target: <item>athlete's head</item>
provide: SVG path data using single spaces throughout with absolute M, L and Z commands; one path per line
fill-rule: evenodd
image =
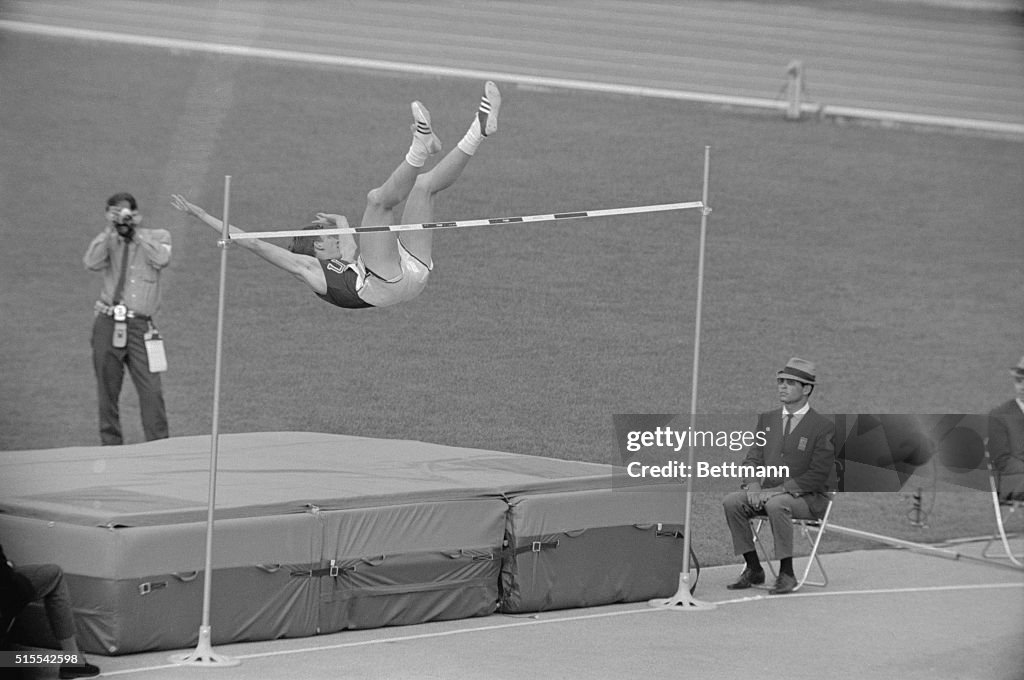
M 357 253 L 357 247 L 354 239 L 350 234 L 332 235 L 320 235 L 312 233 L 310 235 L 294 237 L 289 250 L 294 253 L 315 257 L 322 260 L 339 259 L 347 261 L 354 261 Z M 312 231 L 325 229 L 327 225 L 316 223 L 308 225 L 303 229 Z

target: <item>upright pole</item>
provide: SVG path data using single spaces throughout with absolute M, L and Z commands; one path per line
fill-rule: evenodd
M 697 285 L 697 295 L 695 316 L 690 415 L 690 431 L 696 431 L 697 395 L 699 372 L 703 288 L 707 218 L 712 210 L 708 207 L 710 147 L 705 145 L 703 183 Z M 656 608 L 691 611 L 702 611 L 714 609 L 717 605 L 694 599 L 690 590 L 691 516 L 693 476 L 689 475 L 686 482 L 683 560 L 677 592 L 669 599 L 654 599 L 649 601 L 649 605 Z M 688 470 L 694 470 L 694 446 L 691 438 L 688 448 Z
M 804 90 L 804 74 L 802 61 L 796 60 L 792 60 L 787 69 L 787 101 L 786 120 L 800 120 L 802 113 L 802 97 Z
M 218 448 L 219 442 L 219 411 L 226 280 L 227 250 L 230 242 L 229 237 L 230 175 L 225 176 L 222 237 L 218 244 L 221 248 L 218 313 L 216 335 L 214 389 L 212 415 L 207 520 L 202 618 L 197 647 L 191 654 L 172 656 L 170 660 L 175 663 L 185 665 L 225 667 L 239 665 L 238 660 L 213 652 L 211 641 L 210 612 L 212 585 L 212 555 Z

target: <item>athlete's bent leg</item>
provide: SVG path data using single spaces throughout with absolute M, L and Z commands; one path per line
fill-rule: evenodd
M 394 224 L 394 208 L 409 196 L 427 158 L 440 150 L 440 143 L 430 127 L 429 112 L 420 102 L 413 102 L 412 109 L 415 122 L 413 140 L 405 159 L 391 174 L 384 184 L 368 192 L 366 208 L 361 222 L 361 226 L 388 226 Z M 359 234 L 359 247 L 364 265 L 376 275 L 386 280 L 395 280 L 401 277 L 402 272 L 396 234 L 392 232 Z
M 469 128 L 457 147 L 447 154 L 432 170 L 419 176 L 409 194 L 402 218 L 402 224 L 413 224 L 434 221 L 435 195 L 451 186 L 457 180 L 484 139 L 496 131 L 501 99 L 499 90 L 493 82 L 488 81 L 477 111 Z M 415 257 L 428 266 L 432 266 L 432 248 L 433 234 L 431 230 L 404 231 L 400 237 L 403 246 Z

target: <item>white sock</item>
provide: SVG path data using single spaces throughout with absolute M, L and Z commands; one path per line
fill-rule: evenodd
M 405 158 L 406 161 L 410 166 L 418 168 L 423 167 L 431 154 L 427 146 L 426 142 L 422 140 L 418 134 L 414 134 L 413 140 Z
M 472 157 L 485 137 L 481 131 L 479 117 L 474 117 L 473 122 L 464 136 L 457 146 L 461 151 Z

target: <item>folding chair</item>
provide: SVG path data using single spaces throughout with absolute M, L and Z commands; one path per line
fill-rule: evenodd
M 828 586 L 828 577 L 818 554 L 819 546 L 826 529 L 831 511 L 835 498 L 835 492 L 831 491 L 829 495 L 829 502 L 821 519 L 792 519 L 793 526 L 798 528 L 810 547 L 807 563 L 802 574 L 798 579 L 794 592 L 806 585 L 821 587 Z M 759 515 L 751 520 L 754 543 L 763 560 L 767 563 L 773 577 L 779 576 L 772 564 L 773 557 L 765 542 L 760 539 L 760 531 L 767 523 L 767 516 Z M 809 576 L 813 566 L 816 566 L 822 580 L 810 580 Z M 816 532 L 814 536 L 810 535 L 812 531 Z
M 1024 509 L 1024 501 L 999 498 L 999 473 L 995 470 L 991 456 L 986 448 L 985 455 L 988 469 L 992 500 L 997 528 L 997 532 L 991 537 L 982 550 L 981 556 L 987 558 L 1007 559 L 1016 566 L 1024 568 L 1021 558 L 1024 558 L 1024 554 L 1019 552 L 1015 553 L 1011 548 L 1005 528 L 1007 521 L 1019 510 Z M 1003 553 L 989 553 L 990 548 L 998 541 L 1002 543 Z
M 835 476 L 829 479 L 828 503 L 822 517 L 818 519 L 792 519 L 793 526 L 799 529 L 811 548 L 803 574 L 798 578 L 794 593 L 805 585 L 823 587 L 828 585 L 828 577 L 818 554 L 820 544 L 827 527 L 831 511 L 834 504 L 840 479 L 842 478 L 842 463 L 838 458 L 835 462 Z M 760 533 L 767 521 L 766 515 L 758 515 L 751 519 L 751 526 L 755 546 L 764 561 L 768 563 L 768 567 L 774 579 L 778 575 L 772 563 L 772 557 L 765 541 L 760 540 Z M 809 574 L 815 565 L 821 576 L 821 580 L 809 580 Z M 811 536 L 811 530 L 815 531 L 815 536 Z

